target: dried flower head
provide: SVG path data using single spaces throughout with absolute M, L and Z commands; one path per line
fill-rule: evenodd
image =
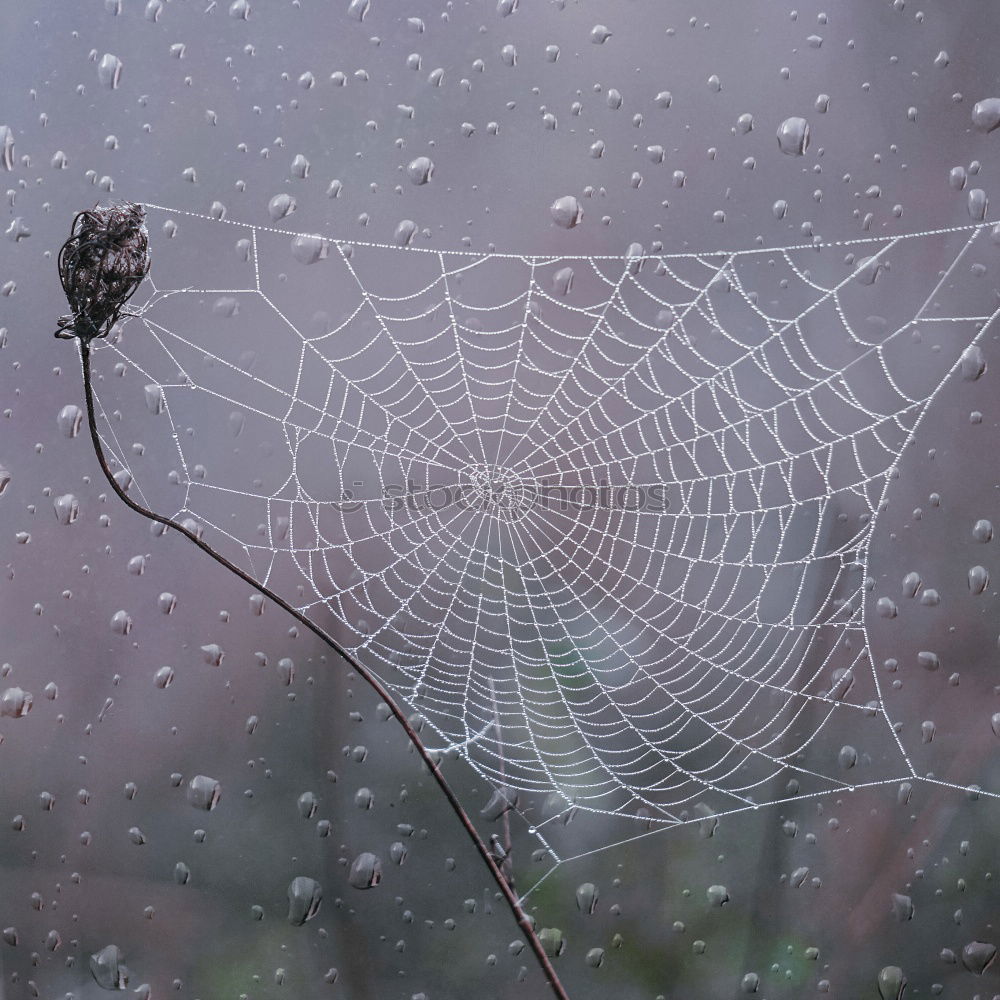
M 138 204 L 124 203 L 80 212 L 73 220 L 70 237 L 61 248 L 58 259 L 59 275 L 71 312 L 60 318 L 55 336 L 66 339 L 75 337 L 86 343 L 98 337 L 105 337 L 120 316 L 123 306 L 135 292 L 148 272 L 150 259 L 144 209 Z

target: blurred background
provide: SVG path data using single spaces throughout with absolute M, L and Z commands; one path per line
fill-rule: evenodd
M 483 833 L 509 839 L 513 877 L 547 942 L 565 942 L 554 964 L 571 997 L 876 997 L 1000 995 L 995 956 L 1000 709 L 992 527 L 996 521 L 997 335 L 981 321 L 997 308 L 997 244 L 987 226 L 968 249 L 969 226 L 992 219 L 1000 90 L 991 53 L 1000 15 L 982 3 L 849 2 L 834 6 L 718 3 L 350 0 L 85 0 L 25 0 L 0 13 L 6 87 L 0 118 L 7 215 L 0 267 L 0 960 L 2 996 L 101 997 L 109 986 L 186 997 L 508 998 L 550 995 L 528 948 L 467 838 L 387 710 L 337 656 L 271 603 L 259 614 L 249 588 L 173 533 L 160 534 L 113 497 L 78 418 L 84 404 L 77 348 L 50 336 L 65 308 L 54 261 L 76 211 L 120 198 L 169 207 L 149 214 L 157 287 L 208 287 L 238 271 L 237 234 L 199 216 L 359 242 L 355 263 L 385 296 L 417 290 L 427 258 L 395 248 L 623 258 L 632 244 L 669 254 L 825 245 L 766 258 L 755 281 L 794 315 L 804 308 L 802 275 L 832 285 L 893 236 L 943 231 L 889 247 L 890 269 L 811 325 L 805 343 L 846 352 L 845 325 L 873 341 L 903 327 L 868 378 L 843 383 L 877 410 L 888 383 L 917 401 L 935 395 L 882 434 L 885 449 L 900 453 L 884 497 L 843 491 L 828 519 L 879 516 L 841 591 L 854 625 L 828 633 L 872 713 L 805 710 L 785 737 L 802 772 L 839 776 L 794 796 L 781 773 L 753 805 L 695 795 L 675 826 L 627 801 L 618 816 L 554 803 L 541 783 L 522 789 L 517 809 L 494 821 L 488 808 L 503 757 L 445 756 L 444 772 Z M 148 431 L 142 379 L 110 388 L 117 356 L 109 349 L 99 361 L 111 454 L 136 465 L 137 483 L 171 515 L 170 428 L 211 439 L 212 409 L 192 401 L 174 423 Z M 263 279 L 308 333 L 342 322 L 333 268 L 301 278 L 285 234 L 259 251 Z M 252 430 L 208 464 L 212 473 L 276 478 L 289 459 L 279 438 L 268 453 Z M 162 321 L 198 340 L 220 322 L 215 294 Z M 302 926 L 288 922 L 290 883 L 301 876 L 322 886 L 320 911 Z M 240 316 L 265 370 L 281 367 L 252 304 Z M 470 300 L 523 290 L 523 276 L 503 271 L 493 287 L 467 278 Z M 717 323 L 752 341 L 755 319 L 721 301 Z M 821 575 L 802 592 L 811 617 L 830 582 Z M 800 155 L 784 155 L 775 135 L 790 117 L 809 124 L 784 136 Z M 143 351 L 135 320 L 122 332 L 123 353 Z M 569 197 L 583 210 L 575 227 L 554 206 Z M 811 691 L 828 691 L 837 678 L 817 670 Z M 400 693 L 407 687 L 385 659 L 379 668 Z M 378 885 L 366 886 L 371 853 L 382 866 Z M 351 638 L 333 610 L 323 624 Z M 549 653 L 569 670 L 572 646 Z M 872 252 L 838 244 L 870 236 Z M 846 777 L 841 749 L 859 751 Z M 905 327 L 921 308 L 932 323 Z

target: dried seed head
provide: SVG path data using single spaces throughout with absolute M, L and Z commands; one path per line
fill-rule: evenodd
M 63 338 L 77 337 L 86 344 L 96 337 L 105 337 L 118 319 L 124 305 L 137 289 L 148 272 L 150 259 L 144 209 L 138 204 L 124 203 L 80 212 L 73 221 L 70 237 L 60 250 L 58 261 L 59 275 L 71 312 L 59 320 L 56 336 Z

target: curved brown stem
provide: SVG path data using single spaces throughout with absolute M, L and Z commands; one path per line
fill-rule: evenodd
M 89 432 L 101 470 L 116 495 L 130 509 L 149 520 L 173 529 L 193 543 L 207 555 L 294 618 L 330 648 L 356 672 L 386 704 L 425 764 L 454 813 L 465 830 L 506 901 L 517 923 L 526 937 L 553 994 L 559 1000 L 569 1000 L 569 996 L 562 985 L 528 915 L 491 854 L 468 814 L 447 782 L 437 763 L 398 703 L 379 679 L 351 653 L 340 645 L 334 638 L 275 593 L 212 548 L 192 531 L 171 519 L 149 510 L 129 497 L 117 481 L 108 465 L 97 429 L 91 366 L 91 349 L 88 340 L 77 338 L 79 345 Z

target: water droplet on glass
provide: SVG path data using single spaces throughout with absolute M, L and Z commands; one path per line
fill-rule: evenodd
M 272 220 L 277 221 L 291 214 L 296 209 L 296 201 L 294 197 L 287 193 L 283 192 L 272 197 L 268 204 L 268 212 Z
M 0 697 L 0 716 L 10 718 L 21 718 L 27 715 L 31 709 L 33 702 L 32 695 L 18 686 L 5 689 Z
M 805 118 L 798 117 L 789 117 L 782 122 L 777 131 L 777 139 L 780 151 L 787 155 L 802 156 L 808 148 L 810 134 L 809 126 Z
M 7 125 L 0 125 L 0 161 L 5 169 L 9 171 L 13 169 L 14 161 L 14 135 L 12 129 Z
M 599 898 L 599 892 L 594 883 L 588 882 L 584 882 L 578 886 L 575 893 L 576 903 L 579 910 L 584 913 L 593 915 Z
M 357 889 L 368 889 L 378 885 L 381 881 L 382 873 L 380 859 L 374 854 L 367 851 L 357 856 L 351 866 L 348 878 L 350 885 Z
M 555 200 L 550 207 L 550 213 L 553 220 L 558 226 L 567 229 L 573 228 L 580 223 L 583 217 L 583 210 L 577 198 L 571 195 L 566 195 Z
M 730 896 L 725 886 L 721 885 L 711 885 L 706 891 L 706 896 L 710 905 L 714 907 L 721 907 L 725 904 L 730 901 Z
M 218 803 L 221 795 L 221 785 L 217 780 L 205 775 L 197 775 L 188 782 L 187 795 L 187 800 L 193 807 L 207 811 L 214 809 Z
M 69 525 L 77 520 L 79 513 L 79 503 L 76 497 L 72 494 L 66 494 L 58 496 L 54 499 L 53 504 L 54 512 L 57 520 L 60 525 Z
M 547 955 L 551 957 L 557 957 L 562 954 L 566 946 L 566 941 L 560 929 L 551 927 L 541 929 L 538 935 L 539 940 Z
M 594 44 L 602 44 L 612 36 L 612 32 L 603 24 L 597 24 L 591 29 L 590 36 L 590 41 Z
M 972 567 L 968 570 L 968 585 L 971 592 L 976 595 L 983 593 L 989 584 L 990 579 L 988 570 L 984 566 L 977 565 Z
M 991 521 L 984 519 L 980 519 L 975 522 L 972 531 L 973 537 L 977 542 L 984 543 L 990 542 L 993 536 L 993 527 Z
M 102 56 L 97 69 L 99 82 L 107 89 L 116 89 L 119 85 L 122 69 L 122 62 L 118 57 L 109 53 L 107 53 Z
M 879 616 L 883 618 L 895 618 L 897 615 L 897 606 L 889 597 L 880 597 L 876 603 L 876 611 Z
M 838 754 L 838 762 L 841 767 L 845 769 L 851 769 L 857 764 L 858 756 L 856 749 L 849 745 L 845 745 L 840 750 Z
M 403 219 L 396 227 L 393 238 L 396 245 L 401 247 L 409 245 L 417 231 L 417 226 L 415 222 L 408 219 Z
M 411 161 L 407 167 L 407 174 L 411 182 L 416 185 L 425 185 L 432 177 L 434 169 L 434 164 L 432 160 L 425 156 L 420 156 Z
M 585 961 L 588 966 L 592 968 L 598 968 L 603 964 L 605 955 L 604 949 L 596 947 L 588 950 L 585 956 Z
M 940 665 L 940 660 L 937 654 L 931 651 L 920 651 L 917 656 L 918 664 L 925 669 L 929 671 L 935 671 L 939 669 Z
M 991 943 L 976 941 L 972 941 L 964 946 L 962 950 L 962 962 L 966 969 L 977 975 L 983 975 L 996 959 L 997 947 Z
M 968 212 L 971 218 L 976 221 L 981 221 L 985 219 L 989 207 L 988 198 L 985 191 L 979 188 L 973 188 L 968 193 Z
M 57 418 L 57 425 L 62 434 L 68 438 L 74 438 L 78 435 L 82 425 L 83 417 L 83 412 L 76 404 L 68 404 L 59 411 Z
M 124 990 L 128 984 L 129 976 L 128 970 L 124 963 L 124 957 L 120 949 L 115 944 L 110 944 L 95 953 L 91 954 L 89 961 L 90 968 L 93 978 L 100 987 L 107 990 Z
M 298 235 L 291 241 L 291 253 L 295 260 L 304 265 L 310 265 L 327 258 L 330 246 L 330 241 L 316 235 Z
M 204 660 L 208 665 L 216 666 L 220 666 L 225 655 L 224 651 L 217 643 L 212 643 L 201 646 Z
M 120 610 L 115 612 L 110 621 L 110 626 L 113 632 L 120 635 L 125 636 L 131 632 L 133 621 L 126 611 Z
M 986 133 L 991 132 L 1000 126 L 1000 98 L 987 98 L 976 103 L 972 110 L 972 124 L 978 131 Z
M 289 904 L 288 917 L 289 923 L 295 926 L 300 926 L 314 917 L 318 913 L 322 899 L 322 890 L 320 884 L 314 879 L 304 876 L 298 876 L 292 880 L 287 891 Z
M 856 281 L 862 285 L 874 285 L 882 270 L 889 271 L 890 263 L 882 256 L 863 257 L 857 264 L 854 276 Z
M 983 375 L 987 368 L 986 361 L 978 345 L 973 344 L 966 348 L 961 355 L 960 368 L 963 381 L 975 381 Z

